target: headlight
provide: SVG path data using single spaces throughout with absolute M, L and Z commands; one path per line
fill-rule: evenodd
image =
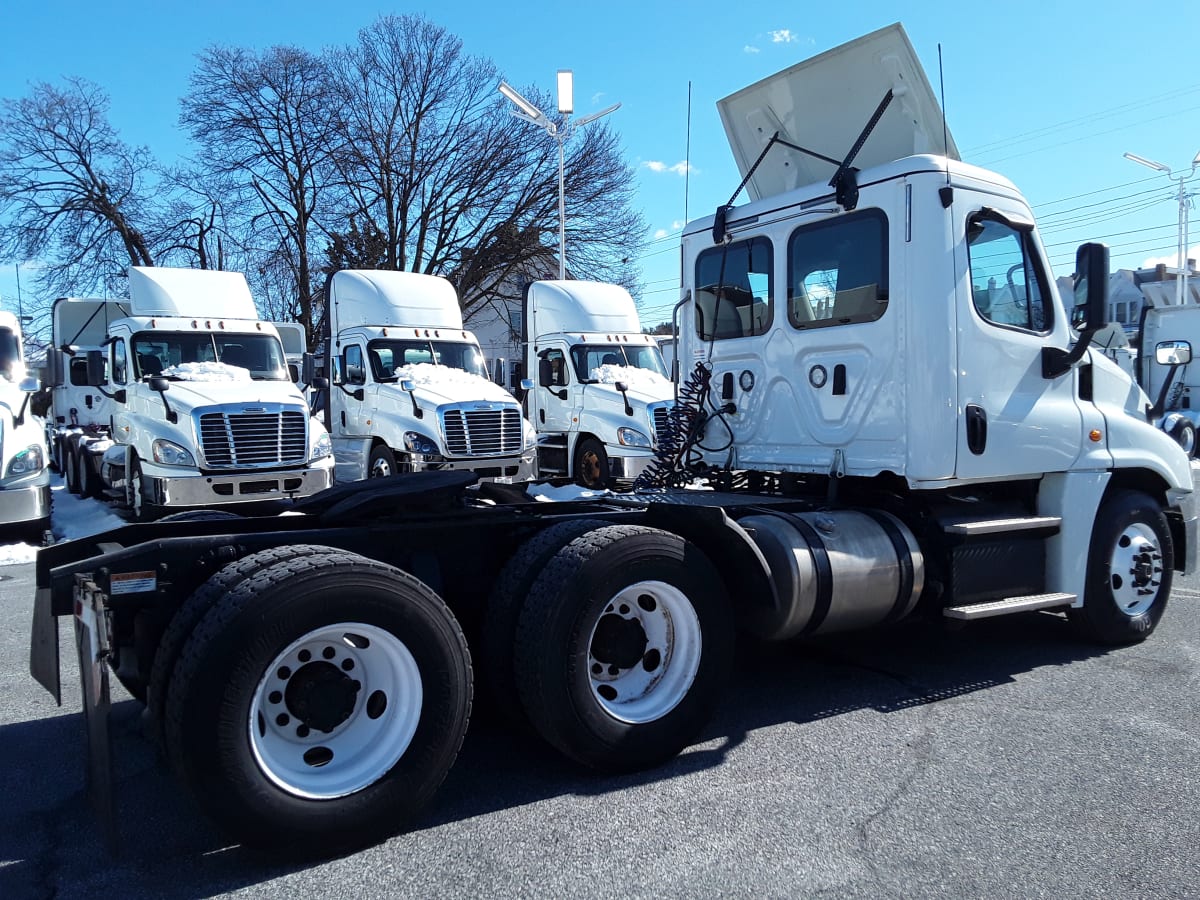
M 8 465 L 6 472 L 6 477 L 14 477 L 25 476 L 38 473 L 43 469 L 45 462 L 43 451 L 39 445 L 33 445 L 15 455 Z
M 406 450 L 424 455 L 435 455 L 439 453 L 439 448 L 435 441 L 419 432 L 409 431 L 404 433 L 403 439 Z
M 152 456 L 154 461 L 159 464 L 173 466 L 195 466 L 194 459 L 190 451 L 172 442 L 162 439 L 155 439 L 152 444 Z
M 530 421 L 522 416 L 523 436 L 523 450 L 527 450 L 534 446 L 538 440 L 538 435 L 536 430 Z
M 315 429 L 312 430 L 313 436 L 311 443 L 310 453 L 309 457 L 311 462 L 315 462 L 332 454 L 332 444 L 330 434 L 322 428 L 319 431 Z
M 646 435 L 635 429 L 627 427 L 621 427 L 617 429 L 617 435 L 619 443 L 624 446 L 651 449 L 651 444 L 650 440 Z

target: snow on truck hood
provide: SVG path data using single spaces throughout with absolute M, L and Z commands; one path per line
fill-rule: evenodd
M 254 381 L 248 369 L 215 362 L 187 363 L 165 368 L 161 375 L 173 379 L 166 395 L 171 404 L 185 404 L 193 407 L 209 404 L 270 402 L 277 403 L 293 403 L 298 406 L 304 406 L 303 400 L 294 384 L 289 380 L 269 381 Z
M 614 365 L 602 365 L 591 370 L 589 374 L 591 379 L 601 385 L 610 386 L 622 381 L 627 387 L 630 397 L 648 403 L 671 399 L 674 391 L 671 381 L 654 371 L 637 367 Z
M 411 380 L 418 395 L 437 403 L 479 401 L 516 403 L 515 398 L 507 390 L 487 379 L 460 369 L 436 364 L 422 363 L 399 367 L 394 372 L 398 383 L 402 380 Z

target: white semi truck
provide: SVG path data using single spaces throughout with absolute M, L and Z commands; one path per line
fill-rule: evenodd
M 561 474 L 588 488 L 604 488 L 615 480 L 630 482 L 640 475 L 653 457 L 657 431 L 672 404 L 674 390 L 656 340 L 643 332 L 633 299 L 623 287 L 595 282 L 562 280 L 532 282 L 525 293 L 522 347 L 510 350 L 514 356 L 523 353 L 526 369 L 534 383 L 525 396 L 526 413 L 538 433 L 539 475 Z
M 627 771 L 667 761 L 701 733 L 731 676 L 737 627 L 765 640 L 807 639 L 914 618 L 965 623 L 1011 613 L 1061 615 L 1085 638 L 1112 646 L 1144 641 L 1162 620 L 1175 573 L 1195 571 L 1197 520 L 1192 467 L 1180 447 L 1146 419 L 1147 398 L 1127 374 L 1088 347 L 1107 310 L 1107 250 L 1098 244 L 1079 248 L 1073 298 L 1059 297 L 1029 206 L 1009 180 L 957 160 L 912 47 L 898 25 L 843 46 L 721 102 L 722 115 L 755 198 L 684 228 L 680 355 L 690 366 L 643 482 L 655 489 L 573 503 L 538 503 L 509 485 L 477 484 L 471 472 L 439 472 L 340 486 L 298 504 L 299 515 L 122 529 L 39 551 L 31 671 L 59 697 L 57 616 L 74 618 L 89 728 L 92 794 L 103 805 L 114 797 L 106 756 L 109 673 L 147 694 L 148 721 L 201 805 L 238 840 L 321 854 L 379 839 L 401 827 L 437 789 L 457 755 L 471 710 L 473 682 L 569 758 L 602 771 Z M 671 490 L 671 484 L 700 478 L 713 490 Z
M 1149 416 L 1191 456 L 1197 455 L 1197 430 L 1200 426 L 1200 383 L 1192 357 L 1200 345 L 1200 305 L 1146 305 L 1142 311 L 1139 330 L 1139 352 L 1133 362 L 1139 383 L 1154 403 Z
M 40 388 L 37 379 L 29 375 L 25 363 L 21 324 L 12 312 L 0 311 L 0 533 L 25 537 L 40 543 L 42 535 L 50 526 L 51 502 L 49 460 L 42 421 L 30 409 L 31 396 Z
M 334 444 L 338 482 L 409 472 L 436 470 L 470 470 L 485 478 L 507 481 L 530 479 L 536 471 L 533 434 L 513 396 L 489 379 L 477 340 L 465 327 L 454 287 L 442 277 L 406 272 L 344 269 L 330 276 L 326 372 L 333 373 L 324 414 Z
M 55 302 L 52 313 L 54 345 L 48 356 L 53 395 L 48 437 L 70 490 L 85 496 L 105 496 L 122 501 L 138 520 L 167 510 L 305 497 L 332 485 L 332 448 L 325 428 L 310 416 L 302 394 L 290 379 L 282 346 L 273 324 L 259 320 L 244 277 L 238 273 L 158 267 L 130 267 L 128 300 L 65 298 Z

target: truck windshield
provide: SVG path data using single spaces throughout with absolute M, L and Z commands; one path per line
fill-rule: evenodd
M 169 371 L 173 367 L 189 364 L 218 362 L 247 369 L 255 380 L 290 380 L 281 344 L 274 335 L 262 334 L 166 332 L 143 332 L 135 335 L 132 342 L 135 375 L 139 378 L 166 373 L 167 377 L 185 377 L 182 373 Z
M 20 360 L 20 350 L 18 338 L 14 332 L 7 328 L 0 328 L 0 374 L 10 381 L 15 380 L 15 373 L 16 365 Z
M 480 349 L 473 343 L 414 339 L 410 340 L 372 340 L 367 347 L 374 379 L 378 382 L 397 380 L 396 371 L 406 366 L 422 364 L 436 364 L 458 369 L 484 378 L 488 377 Z
M 651 371 L 665 378 L 669 378 L 659 347 L 654 344 L 624 345 L 619 344 L 589 344 L 572 346 L 571 353 L 572 360 L 578 379 L 582 382 L 595 382 L 591 372 L 605 365 L 636 368 Z

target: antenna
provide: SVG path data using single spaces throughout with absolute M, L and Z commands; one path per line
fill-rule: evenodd
M 943 157 L 947 159 L 946 172 L 947 184 L 950 184 L 950 173 L 948 163 L 948 131 L 945 99 L 942 48 L 940 41 L 938 45 L 939 79 L 939 88 L 941 96 L 941 109 L 943 129 Z
M 684 209 L 684 219 L 685 227 L 688 220 L 688 207 L 690 176 L 690 128 L 692 97 L 692 83 L 689 79 L 688 85 L 687 116 L 685 150 L 685 186 Z

